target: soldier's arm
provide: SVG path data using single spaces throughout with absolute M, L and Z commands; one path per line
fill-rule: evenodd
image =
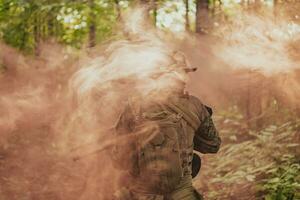
M 217 130 L 216 129 L 212 119 L 212 109 L 204 105 L 198 100 L 197 105 L 198 113 L 199 115 L 200 125 L 196 131 L 195 130 L 194 143 L 194 149 L 202 153 L 214 153 L 218 152 L 219 149 L 221 144 L 221 138 L 220 138 Z

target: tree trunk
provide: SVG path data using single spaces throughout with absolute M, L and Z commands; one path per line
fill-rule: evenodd
M 145 18 L 146 16 L 147 20 L 150 20 L 151 18 L 150 14 L 150 10 L 151 10 L 153 5 L 152 0 L 139 0 L 139 4 L 144 8 L 146 13 Z
M 41 37 L 40 32 L 40 23 L 38 17 L 39 16 L 35 16 L 34 23 L 34 27 L 33 31 L 34 37 L 34 52 L 35 56 L 40 56 L 40 41 Z
M 150 3 L 151 5 L 151 0 L 139 0 L 139 4 L 144 7 L 145 7 L 148 12 L 148 14 L 151 9 L 151 7 Z
M 189 31 L 190 29 L 189 13 L 189 0 L 185 0 L 185 27 L 186 31 Z
M 212 4 L 211 13 L 212 18 L 214 18 L 216 14 L 216 0 L 212 0 Z
M 96 17 L 94 13 L 94 6 L 95 8 L 94 0 L 89 0 L 90 13 L 89 16 L 90 19 L 89 20 L 90 24 L 89 22 L 89 47 L 94 47 L 96 44 L 96 22 L 95 17 Z
M 258 11 L 261 7 L 261 1 L 259 0 L 255 0 L 254 3 L 254 11 Z
M 115 0 L 114 3 L 115 1 L 115 6 L 117 13 L 117 19 L 120 20 L 121 18 L 121 9 L 119 4 L 119 0 Z
M 274 0 L 273 3 L 273 12 L 275 20 L 277 20 L 278 12 L 278 5 L 279 1 L 278 0 Z
M 207 33 L 207 32 L 209 28 L 209 0 L 197 0 L 196 3 L 196 32 L 199 33 L 203 34 Z
M 143 5 L 148 5 L 150 1 L 151 0 L 140 0 L 139 2 Z
M 139 0 L 139 4 L 144 8 L 146 13 L 145 18 L 146 16 L 147 21 L 151 22 L 152 18 L 153 19 L 153 23 L 156 27 L 157 11 L 157 0 Z M 153 12 L 152 17 L 150 14 L 151 9 Z
M 153 23 L 156 28 L 157 20 L 157 0 L 152 0 L 152 6 L 151 6 L 153 10 Z

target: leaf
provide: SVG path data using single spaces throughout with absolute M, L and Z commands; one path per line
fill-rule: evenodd
M 253 182 L 254 181 L 256 177 L 253 175 L 248 175 L 245 177 L 247 181 Z
M 277 130 L 277 126 L 273 125 L 271 125 L 264 130 L 270 132 L 275 132 Z
M 281 180 L 277 177 L 275 178 L 273 178 L 268 181 L 269 185 L 271 183 L 277 183 Z
M 296 147 L 300 145 L 300 144 L 294 143 L 290 144 L 285 145 L 288 147 Z
M 233 141 L 237 141 L 237 136 L 233 135 L 228 138 Z

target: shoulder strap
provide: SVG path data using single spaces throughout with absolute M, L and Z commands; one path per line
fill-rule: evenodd
M 173 111 L 177 113 L 178 114 L 182 114 L 183 119 L 195 130 L 197 130 L 199 126 L 199 120 L 196 115 L 193 115 L 193 113 L 185 110 L 181 108 L 185 107 L 184 106 L 180 104 L 176 105 L 173 103 L 169 103 L 167 106 Z

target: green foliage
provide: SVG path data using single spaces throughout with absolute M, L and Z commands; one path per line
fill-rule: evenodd
M 299 160 L 297 161 L 294 156 L 290 155 L 286 155 L 281 159 L 282 163 L 278 165 L 275 169 L 270 170 L 271 174 L 270 175 L 261 186 L 261 191 L 262 191 L 266 194 L 265 199 L 266 200 L 286 200 L 299 199 L 300 197 L 300 162 Z
M 53 38 L 60 42 L 74 47 L 79 48 L 86 42 L 87 42 L 90 24 L 94 23 L 96 27 L 96 41 L 100 42 L 111 36 L 113 28 L 116 23 L 117 16 L 114 2 L 110 0 L 94 0 L 92 6 L 89 1 L 50 0 L 43 0 L 39 1 L 35 0 L 26 1 L 10 0 L 0 0 L 0 37 L 8 44 L 29 53 L 35 52 L 40 42 L 48 39 Z
M 94 10 L 95 14 L 95 20 L 98 25 L 97 24 L 96 40 L 98 43 L 103 41 L 108 38 L 113 34 L 113 28 L 115 27 L 117 20 L 117 15 L 115 7 L 115 5 L 111 3 L 108 3 L 112 1 L 106 0 L 108 1 L 99 1 L 97 5 Z
M 24 47 L 24 43 L 31 47 L 32 40 L 31 42 L 27 31 L 24 26 L 28 22 L 23 18 L 24 19 L 20 18 L 25 16 L 24 15 L 28 14 L 25 9 L 26 5 L 24 3 L 24 6 L 20 6 L 20 3 L 16 1 L 8 1 L 4 0 L 1 4 L 1 13 L 0 17 L 1 23 L 0 29 L 1 27 L 1 34 L 5 42 L 15 47 L 20 47 L 20 48 Z
M 220 131 L 223 143 L 220 150 L 216 156 L 204 156 L 206 168 L 203 168 L 202 180 L 210 180 L 205 182 L 208 192 L 206 195 L 209 199 L 244 199 L 252 199 L 255 195 L 258 199 L 275 200 L 291 200 L 291 196 L 294 195 L 294 199 L 299 199 L 300 170 L 299 155 L 299 132 L 300 118 L 287 119 L 283 118 L 280 123 L 279 119 L 276 123 L 263 123 L 265 126 L 258 130 L 249 128 L 244 117 L 235 106 L 229 109 L 215 114 L 215 121 Z M 219 190 L 220 186 L 223 190 Z
M 55 19 L 55 14 L 58 10 L 58 9 L 62 4 L 51 1 L 11 1 L 5 0 L 1 2 L 0 13 L 0 29 L 1 35 L 4 41 L 14 47 L 16 47 L 27 52 L 33 52 L 40 41 L 40 40 L 45 39 L 49 36 L 53 34 L 53 30 L 58 28 L 58 24 Z
M 80 47 L 83 41 L 86 37 L 86 35 L 88 31 L 87 26 L 88 26 L 87 22 L 88 8 L 86 5 L 82 5 L 78 4 L 78 5 L 69 6 L 65 6 L 61 7 L 58 13 L 57 12 L 56 20 L 60 23 L 62 27 L 59 31 L 58 38 L 59 41 L 76 47 Z

